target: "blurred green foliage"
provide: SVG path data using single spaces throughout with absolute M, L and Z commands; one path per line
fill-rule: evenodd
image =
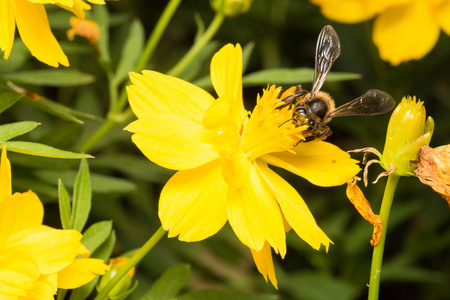
M 201 242 L 187 243 L 165 237 L 139 265 L 135 277 L 140 283 L 129 299 L 141 299 L 165 271 L 180 263 L 186 263 L 177 272 L 189 272 L 188 285 L 175 289 L 185 295 L 179 299 L 209 299 L 208 291 L 198 292 L 193 291 L 219 289 L 224 291 L 214 299 L 254 299 L 247 294 L 254 294 L 255 299 L 365 299 L 372 252 L 370 242 L 372 227 L 361 218 L 345 196 L 345 187 L 319 188 L 282 170 L 277 170 L 298 190 L 309 206 L 318 223 L 334 243 L 328 253 L 313 250 L 292 232 L 288 234 L 288 251 L 285 259 L 275 258 L 279 290 L 266 283 L 255 267 L 249 250 L 239 242 L 227 224 L 217 235 Z M 322 89 L 332 94 L 338 105 L 350 101 L 371 88 L 387 91 L 399 102 L 404 95 L 414 95 L 424 101 L 428 114 L 434 118 L 436 127 L 430 146 L 435 147 L 449 143 L 450 121 L 450 37 L 442 34 L 436 47 L 422 60 L 405 63 L 395 68 L 381 61 L 371 39 L 371 22 L 349 25 L 333 23 L 322 16 L 318 8 L 305 0 L 259 0 L 254 2 L 248 13 L 226 20 L 214 38 L 181 76 L 190 81 L 200 80 L 209 74 L 209 63 L 213 53 L 226 43 L 238 43 L 252 48 L 246 57 L 246 74 L 274 68 L 296 69 L 314 67 L 314 55 L 317 36 L 323 26 L 331 23 L 341 39 L 342 52 L 331 71 L 361 74 L 361 79 L 326 82 Z M 79 37 L 73 42 L 60 42 L 71 64 L 65 77 L 54 76 L 51 69 L 30 58 L 21 44 L 16 42 L 10 60 L 0 62 L 0 76 L 53 101 L 37 103 L 13 94 L 1 107 L 13 106 L 0 116 L 2 124 L 23 121 L 40 122 L 40 126 L 22 136 L 21 141 L 29 141 L 77 152 L 81 144 L 100 125 L 108 108 L 108 79 L 89 44 Z M 401 178 L 392 209 L 383 266 L 380 299 L 450 299 L 450 292 L 446 285 L 450 279 L 450 210 L 444 199 L 414 178 Z M 131 134 L 122 130 L 130 120 L 114 127 L 89 153 L 96 157 L 88 160 L 92 185 L 92 207 L 87 226 L 102 220 L 111 220 L 117 237 L 112 257 L 139 247 L 161 226 L 157 214 L 159 192 L 173 171 L 163 169 L 147 160 L 130 140 Z M 115 84 L 120 85 L 136 59 L 130 56 L 133 49 L 127 42 L 130 28 L 135 32 L 136 51 L 141 51 L 143 33 L 147 39 L 168 1 L 142 0 L 108 1 L 109 19 L 109 44 L 102 45 L 110 55 L 110 69 L 119 70 Z M 46 204 L 46 224 L 61 228 L 58 206 L 58 178 L 62 178 L 67 190 L 72 191 L 78 167 L 78 162 L 8 153 L 12 166 L 14 191 L 34 190 Z M 166 73 L 190 48 L 199 28 L 210 22 L 214 15 L 208 1 L 184 0 L 177 10 L 146 68 Z M 334 119 L 330 124 L 334 133 L 328 140 L 346 150 L 371 146 L 382 150 L 389 118 L 389 114 L 381 116 Z M 62 41 L 69 25 L 61 10 L 48 10 L 49 18 L 55 35 Z M 251 110 L 258 94 L 270 83 L 276 82 L 278 75 L 272 79 L 269 71 L 266 84 L 251 83 L 244 91 L 246 108 Z M 385 178 L 363 190 L 376 213 L 379 209 Z M 23 72 L 38 72 L 34 81 L 22 81 Z M 371 166 L 368 178 L 372 180 L 383 170 L 377 166 Z M 285 88 L 302 83 L 304 88 L 310 89 L 310 82 L 297 81 L 294 77 Z M 130 61 L 123 61 L 124 52 Z

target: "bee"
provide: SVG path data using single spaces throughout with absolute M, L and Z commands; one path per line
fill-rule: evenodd
M 293 94 L 282 99 L 282 104 L 277 108 L 282 108 L 287 106 L 292 107 L 292 118 L 280 125 L 281 126 L 290 120 L 297 128 L 307 124 L 308 128 L 304 133 L 305 141 L 322 140 L 330 136 L 332 132 L 327 124 L 332 118 L 346 116 L 380 115 L 389 111 L 395 106 L 395 100 L 387 93 L 380 90 L 374 89 L 369 90 L 363 95 L 351 101 L 336 108 L 334 101 L 329 94 L 320 90 L 332 65 L 341 53 L 339 37 L 331 25 L 327 25 L 320 32 L 316 46 L 314 77 L 311 92 L 302 89 L 301 85 L 297 86 Z

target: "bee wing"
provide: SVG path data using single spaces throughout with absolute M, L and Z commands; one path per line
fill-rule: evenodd
M 333 63 L 337 59 L 341 52 L 340 47 L 340 43 L 339 38 L 336 32 L 331 25 L 326 25 L 321 31 L 319 35 L 316 47 L 315 62 L 315 67 L 313 83 L 311 92 L 313 97 L 319 91 L 323 84 L 327 75 L 329 72 Z
M 329 116 L 331 118 L 342 116 L 350 116 L 373 115 L 377 115 L 385 113 L 389 111 L 394 107 L 396 103 L 392 96 L 385 92 L 375 89 L 371 89 L 361 96 L 347 103 L 340 106 L 331 112 Z

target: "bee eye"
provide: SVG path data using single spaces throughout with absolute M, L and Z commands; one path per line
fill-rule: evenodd
M 315 99 L 310 102 L 309 105 L 311 112 L 319 118 L 323 120 L 328 111 L 328 106 L 324 100 L 320 98 L 316 99 Z

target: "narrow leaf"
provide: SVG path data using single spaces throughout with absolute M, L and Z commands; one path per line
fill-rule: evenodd
M 68 159 L 73 159 L 92 158 L 92 156 L 88 154 L 76 153 L 55 148 L 43 144 L 31 142 L 15 141 L 9 141 L 5 142 L 0 142 L 1 146 L 6 145 L 9 151 L 31 155 L 37 156 Z
M 22 95 L 21 95 L 9 89 L 5 88 L 0 88 L 0 113 L 1 113 L 13 105 L 19 100 L 24 96 Z
M 215 290 L 199 290 L 180 296 L 175 299 L 180 300 L 208 300 L 212 299 L 217 300 L 227 300 L 231 299 L 236 300 L 275 300 L 280 298 L 276 295 L 264 294 L 250 294 L 246 293 L 225 291 Z
M 28 98 L 24 98 L 23 101 L 28 104 L 65 120 L 80 124 L 84 123 L 80 118 L 88 119 L 98 121 L 102 120 L 100 118 L 94 115 L 78 111 L 66 106 L 48 99 L 41 99 L 37 101 Z
M 72 214 L 72 222 L 71 227 L 81 232 L 88 218 L 91 207 L 91 184 L 90 179 L 89 168 L 86 159 L 81 159 L 80 166 L 77 177 L 75 182 L 73 195 Z
M 135 191 L 135 184 L 125 179 L 118 178 L 101 174 L 91 173 L 90 176 L 91 180 L 92 192 L 99 193 L 111 194 L 124 193 L 129 193 Z M 52 183 L 56 182 L 59 177 L 65 182 L 67 182 L 67 187 L 70 188 L 74 186 L 73 182 L 75 181 L 77 174 L 75 171 L 70 170 L 64 171 L 44 170 L 40 170 L 35 172 L 36 176 L 45 182 Z
M 7 80 L 10 80 L 16 83 L 22 83 L 35 85 L 42 86 L 53 86 L 57 87 L 70 86 L 74 86 L 83 85 L 91 83 L 95 81 L 95 76 L 76 70 L 72 69 L 45 69 L 43 70 L 36 70 L 15 72 L 13 73 L 2 74 L 1 77 Z
M 143 300 L 163 300 L 174 297 L 187 283 L 191 274 L 191 267 L 187 264 L 179 264 L 172 267 L 162 274 L 156 281 L 153 285 L 141 298 Z
M 70 197 L 62 181 L 59 178 L 58 183 L 58 191 L 59 207 L 60 215 L 62 226 L 63 229 L 73 229 L 71 228 L 70 228 L 71 222 L 71 214 Z
M 0 125 L 0 141 L 7 141 L 17 136 L 23 135 L 24 134 L 32 130 L 37 127 L 40 123 L 35 122 L 31 121 L 25 121 L 21 122 L 17 122 L 8 124 Z
M 98 249 L 108 238 L 110 236 L 112 229 L 112 221 L 101 221 L 91 225 L 83 234 L 81 242 L 91 253 Z
M 274 69 L 269 69 L 255 72 L 247 75 L 243 77 L 243 85 L 248 86 L 255 86 L 260 85 L 265 86 L 270 83 L 271 84 L 283 85 L 288 84 L 299 84 L 308 83 L 312 82 L 314 74 L 314 69 L 308 68 L 286 69 L 288 68 L 278 68 Z M 326 81 L 330 82 L 333 81 L 339 81 L 360 79 L 361 75 L 355 73 L 337 72 L 330 72 L 327 77 Z
M 100 53 L 101 60 L 104 64 L 108 65 L 110 64 L 109 39 L 109 16 L 107 8 L 105 6 L 97 5 L 93 11 L 93 20 L 99 25 L 100 33 L 100 38 L 98 42 L 98 45 Z
M 126 40 L 122 50 L 121 57 L 116 70 L 114 79 L 117 84 L 128 78 L 128 73 L 133 70 L 143 50 L 144 44 L 144 29 L 141 22 L 135 19 L 132 23 L 129 30 L 127 40 Z

